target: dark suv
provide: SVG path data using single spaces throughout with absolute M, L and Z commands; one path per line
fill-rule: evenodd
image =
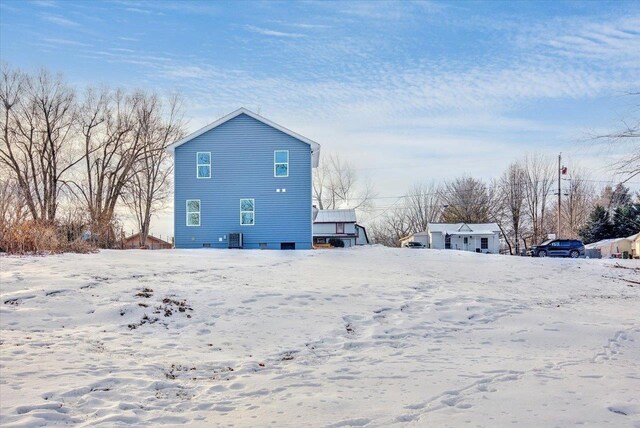
M 425 245 L 419 242 L 412 241 L 405 243 L 405 247 L 407 248 L 420 249 L 425 248 Z
M 559 239 L 555 240 L 548 240 L 536 246 L 531 246 L 531 255 L 535 257 L 567 257 L 576 258 L 585 256 L 585 248 L 583 242 L 579 240 Z

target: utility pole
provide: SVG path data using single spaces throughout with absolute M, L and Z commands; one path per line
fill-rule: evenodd
M 561 157 L 561 153 L 559 153 L 558 158 L 558 189 L 557 222 L 557 230 L 556 239 L 560 239 L 561 227 L 561 178 L 562 170 Z

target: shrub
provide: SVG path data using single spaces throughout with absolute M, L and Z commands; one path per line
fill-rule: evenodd
M 342 248 L 344 247 L 344 243 L 341 239 L 335 238 L 330 238 L 328 242 L 331 246 L 335 247 Z
M 75 240 L 67 242 L 64 247 L 63 251 L 68 252 L 79 253 L 83 253 L 98 252 L 97 248 L 89 242 L 81 239 L 75 239 Z
M 72 241 L 67 241 L 67 236 L 64 230 L 55 224 L 51 223 L 29 220 L 11 224 L 2 224 L 2 230 L 0 234 L 0 250 L 12 254 L 33 254 L 56 253 L 68 251 L 85 253 L 95 249 L 89 243 L 76 239 Z

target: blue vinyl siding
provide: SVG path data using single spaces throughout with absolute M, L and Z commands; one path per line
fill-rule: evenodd
M 204 244 L 225 249 L 228 245 L 228 234 L 238 232 L 244 233 L 244 248 L 259 248 L 259 244 L 266 243 L 268 248 L 279 249 L 282 242 L 295 242 L 297 249 L 309 249 L 312 245 L 312 201 L 311 197 L 312 175 L 311 147 L 305 143 L 246 115 L 242 114 L 177 147 L 174 156 L 174 231 L 176 248 L 202 248 Z M 240 199 L 255 199 L 255 224 L 250 226 L 240 225 Z M 197 179 L 196 152 L 211 152 L 211 179 Z M 190 227 L 186 226 L 186 203 L 188 199 L 200 199 L 200 227 Z M 288 150 L 288 177 L 274 177 L 274 153 L 278 150 Z M 276 191 L 285 188 L 286 192 Z

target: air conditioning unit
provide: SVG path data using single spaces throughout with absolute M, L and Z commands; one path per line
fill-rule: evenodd
M 229 233 L 228 236 L 229 236 L 228 243 L 228 248 L 243 248 L 243 234 L 241 233 Z

